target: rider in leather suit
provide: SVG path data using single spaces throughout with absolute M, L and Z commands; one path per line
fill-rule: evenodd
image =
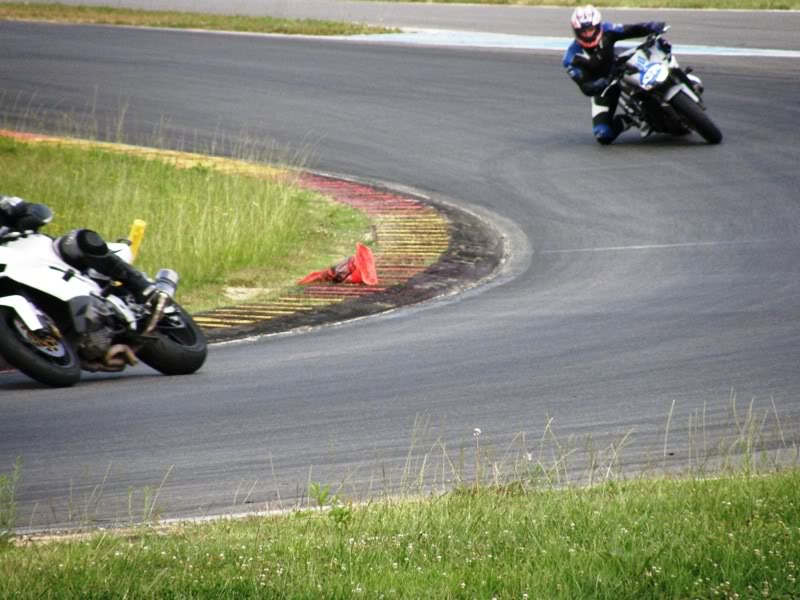
M 76 229 L 55 240 L 54 244 L 57 252 L 66 263 L 83 272 L 91 268 L 99 273 L 123 284 L 127 290 L 133 293 L 138 302 L 143 303 L 151 298 L 155 289 L 151 281 L 142 273 L 114 253 L 109 251 L 107 244 L 97 232 L 86 229 Z M 53 216 L 51 210 L 43 204 L 27 202 L 20 198 L 12 196 L 0 196 L 0 228 L 7 227 L 15 231 L 35 231 L 51 221 Z
M 614 116 L 617 106 L 620 92 L 618 86 L 614 86 L 601 96 L 609 83 L 609 77 L 615 62 L 614 44 L 621 40 L 644 37 L 653 33 L 662 33 L 665 28 L 665 22 L 650 22 L 635 24 L 615 24 L 603 22 L 599 10 L 590 5 L 576 8 L 571 17 L 571 22 L 575 37 L 563 56 L 563 65 L 584 94 L 591 97 L 593 134 L 599 143 L 606 145 L 612 142 L 633 123 L 627 115 Z

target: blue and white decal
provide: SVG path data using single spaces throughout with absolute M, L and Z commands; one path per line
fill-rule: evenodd
M 650 63 L 640 70 L 640 82 L 643 89 L 648 90 L 653 88 L 666 80 L 668 73 L 668 69 L 661 63 Z

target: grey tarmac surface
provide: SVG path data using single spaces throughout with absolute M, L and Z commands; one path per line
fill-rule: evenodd
M 562 37 L 571 35 L 568 19 L 572 9 L 563 7 L 492 6 L 472 4 L 438 4 L 329 0 L 238 0 L 222 3 L 211 0 L 116 0 L 112 2 L 99 0 L 91 4 L 151 10 L 172 10 L 306 19 L 313 18 L 359 22 L 392 27 L 423 28 Z M 665 20 L 673 27 L 670 36 L 676 43 L 693 43 L 723 46 L 762 47 L 796 50 L 800 48 L 800 11 L 710 11 L 619 9 L 603 9 L 605 19 L 620 22 Z M 85 4 L 84 0 L 65 0 L 63 4 Z M 41 3 L 49 0 L 33 0 Z
M 117 522 L 128 519 L 128 491 L 158 486 L 169 472 L 158 500 L 166 517 L 257 509 L 302 497 L 309 481 L 342 484 L 345 492 L 397 491 L 410 487 L 403 475 L 410 454 L 409 472 L 447 477 L 444 454 L 456 460 L 462 447 L 472 448 L 474 427 L 499 459 L 536 451 L 548 423 L 564 447 L 591 442 L 606 462 L 621 447 L 625 468 L 685 465 L 704 443 L 707 452 L 732 424 L 731 397 L 735 395 L 740 421 L 752 401 L 770 445 L 793 447 L 798 441 L 800 259 L 796 121 L 800 69 L 796 60 L 701 57 L 690 61 L 706 82 L 708 109 L 727 137 L 719 147 L 707 146 L 694 137 L 681 140 L 628 136 L 603 149 L 591 137 L 587 102 L 564 75 L 555 53 L 374 46 L 344 42 L 0 23 L 2 112 L 8 120 L 21 122 L 32 106 L 46 125 L 51 113 L 70 111 L 113 122 L 123 102 L 129 134 L 144 141 L 161 121 L 173 140 L 209 142 L 223 130 L 234 141 L 262 137 L 296 149 L 310 148 L 312 168 L 406 186 L 476 214 L 504 232 L 510 253 L 498 276 L 481 288 L 380 316 L 302 333 L 215 346 L 203 371 L 189 378 L 166 378 L 140 367 L 120 376 L 91 376 L 73 390 L 46 390 L 17 375 L 0 375 L 0 466 L 24 458 L 20 497 L 20 522 L 52 526 L 70 522 L 69 503 L 92 521 Z M 587 460 L 577 451 L 572 465 Z M 91 495 L 103 483 L 102 499 Z

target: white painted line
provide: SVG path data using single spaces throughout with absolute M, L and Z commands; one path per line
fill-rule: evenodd
M 601 247 L 549 250 L 535 251 L 534 254 L 561 254 L 584 253 L 617 252 L 622 251 L 636 251 L 666 249 L 675 249 L 701 247 L 709 247 L 743 245 L 749 245 L 779 242 L 781 240 L 745 240 L 741 241 L 723 241 L 693 242 L 666 244 L 657 244 Z
M 404 29 L 402 33 L 390 34 L 373 34 L 349 36 L 332 36 L 336 39 L 374 43 L 396 43 L 423 46 L 462 47 L 530 50 L 540 50 L 564 52 L 573 38 L 567 37 L 529 36 L 465 31 L 430 29 Z M 673 49 L 676 55 L 699 55 L 784 58 L 800 58 L 800 50 L 789 50 L 693 45 L 673 44 Z M 627 44 L 619 44 L 621 48 Z
M 103 27 L 108 27 L 160 31 L 168 30 L 179 33 L 200 33 L 212 35 L 232 35 L 256 37 L 320 40 L 325 41 L 330 40 L 379 44 L 402 44 L 421 46 L 508 49 L 521 50 L 543 50 L 563 53 L 572 41 L 572 37 L 527 36 L 510 34 L 449 30 L 408 28 L 399 33 L 329 36 L 320 36 L 292 34 L 242 32 L 184 28 L 180 29 L 116 25 L 97 25 Z M 694 55 L 783 58 L 800 58 L 800 50 L 790 50 L 672 44 L 676 55 Z M 619 47 L 628 47 L 632 44 L 621 42 Z

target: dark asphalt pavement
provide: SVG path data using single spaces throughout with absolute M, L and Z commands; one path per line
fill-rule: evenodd
M 342 326 L 212 348 L 206 368 L 193 377 L 167 379 L 143 367 L 118 376 L 90 376 L 73 390 L 46 390 L 16 374 L 0 374 L 0 470 L 8 471 L 18 455 L 25 461 L 19 493 L 21 523 L 56 524 L 88 518 L 121 522 L 141 508 L 143 489 L 166 481 L 157 501 L 165 516 L 194 515 L 293 502 L 312 481 L 342 485 L 345 492 L 410 489 L 423 470 L 428 481 L 450 479 L 464 448 L 471 457 L 474 427 L 482 430 L 480 441 L 506 469 L 516 458 L 537 457 L 543 433 L 553 431 L 562 449 L 579 448 L 569 461 L 578 471 L 589 462 L 584 452 L 589 439 L 601 464 L 621 453 L 626 468 L 687 465 L 697 454 L 712 455 L 714 444 L 752 409 L 765 419 L 762 438 L 773 446 L 798 443 L 800 249 L 797 163 L 800 67 L 795 59 L 702 58 L 691 61 L 706 84 L 709 111 L 726 136 L 721 146 L 707 146 L 697 138 L 640 140 L 630 132 L 611 147 L 601 148 L 592 139 L 588 103 L 565 76 L 557 54 L 358 45 L 344 42 L 2 23 L 0 27 L 0 107 L 7 122 L 55 127 L 57 114 L 67 112 L 113 123 L 124 105 L 128 135 L 145 142 L 157 126 L 172 141 L 265 139 L 297 151 L 310 148 L 310 167 L 408 186 L 481 215 L 504 232 L 510 255 L 496 279 L 477 290 Z

